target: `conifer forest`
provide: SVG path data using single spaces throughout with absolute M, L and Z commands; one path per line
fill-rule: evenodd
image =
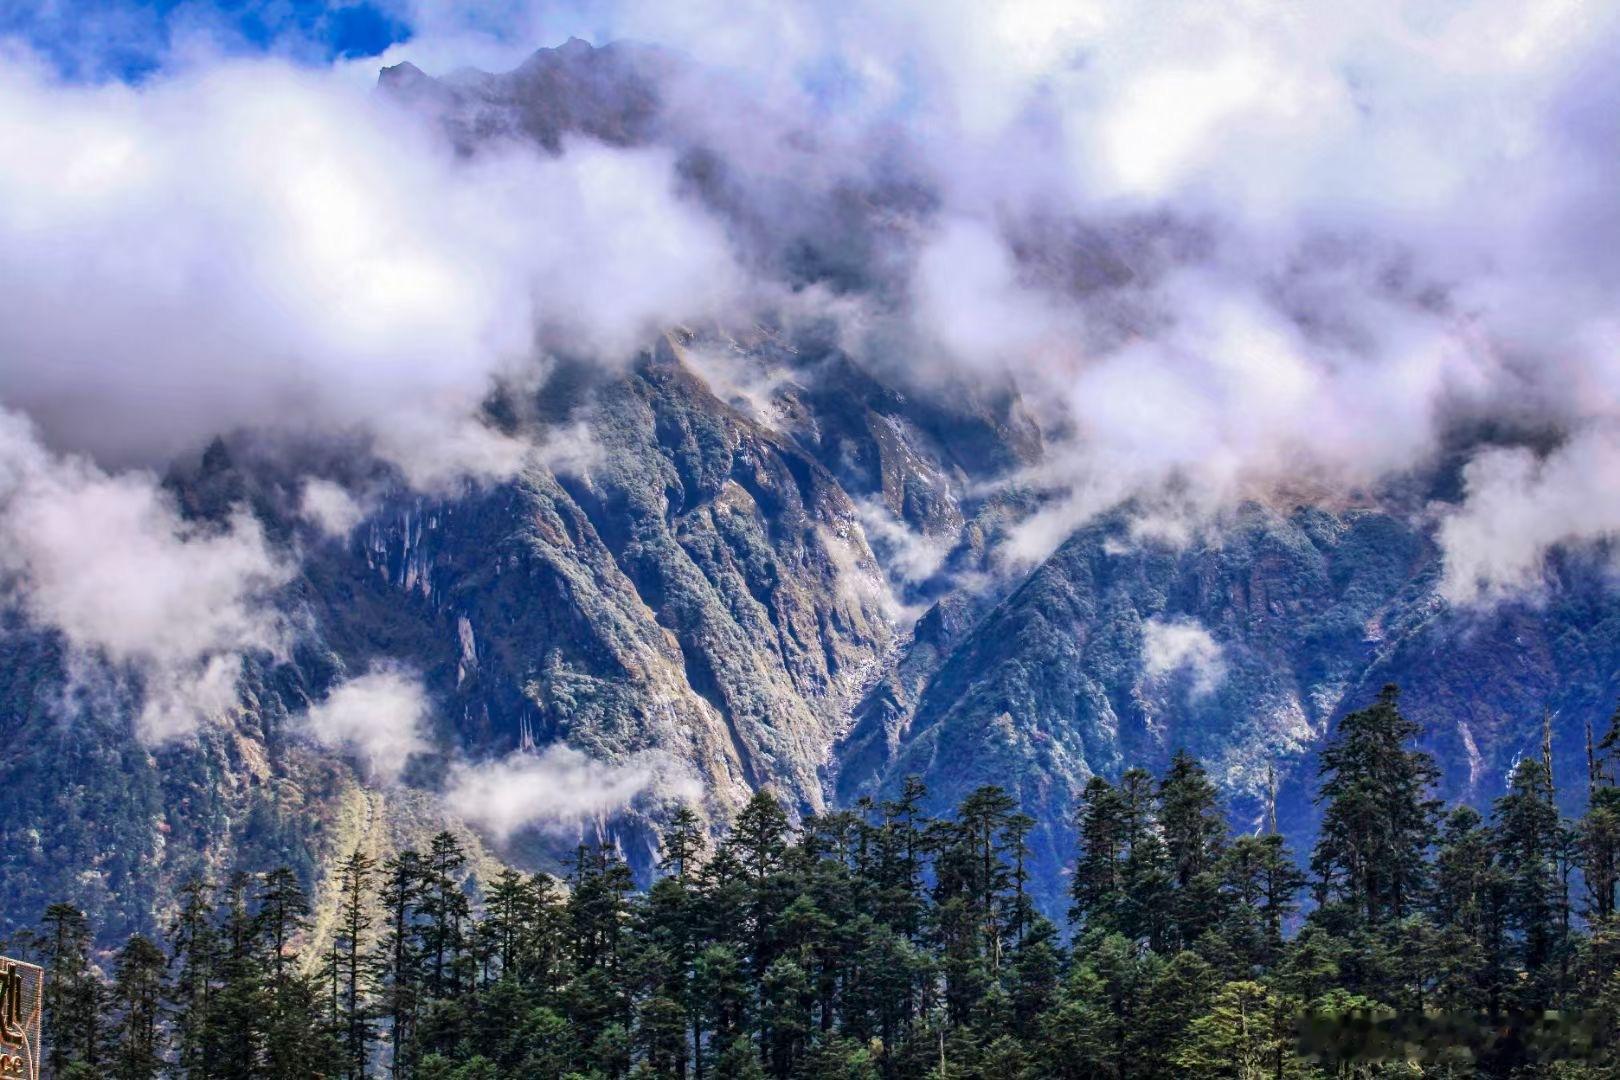
M 134 935 L 113 955 L 98 954 L 85 916 L 58 903 L 13 946 L 45 966 L 46 1075 L 62 1079 L 390 1077 L 426 1080 L 665 1077 L 854 1080 L 1073 1078 L 1620 1077 L 1620 715 L 1589 741 L 1586 811 L 1577 821 L 1560 816 L 1548 762 L 1527 756 L 1488 815 L 1431 799 L 1435 768 L 1389 686 L 1368 706 L 1345 717 L 1319 758 L 1317 838 L 1305 852 L 1271 829 L 1233 836 L 1215 786 L 1192 756 L 1179 753 L 1160 777 L 1135 768 L 1085 788 L 1065 922 L 1044 918 L 1029 897 L 1028 819 L 999 787 L 976 789 L 944 820 L 924 816 L 922 784 L 912 781 L 893 799 L 797 821 L 767 790 L 756 794 L 725 837 L 713 843 L 691 814 L 677 814 L 664 835 L 658 879 L 642 891 L 615 850 L 581 846 L 565 879 L 505 871 L 480 891 L 471 883 L 467 855 L 449 833 L 379 864 L 357 851 L 345 860 L 330 947 L 307 955 L 312 900 L 292 870 L 191 884 L 160 941 Z

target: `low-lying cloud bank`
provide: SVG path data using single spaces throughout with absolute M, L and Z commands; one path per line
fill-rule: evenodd
M 445 797 L 446 806 L 454 815 L 503 842 L 522 829 L 565 830 L 605 819 L 629 807 L 639 796 L 654 790 L 692 802 L 701 796 L 698 785 L 668 758 L 649 752 L 615 763 L 598 761 L 571 747 L 557 743 L 536 753 L 515 752 L 504 758 L 478 763 L 459 762 L 451 767 Z
M 690 802 L 701 798 L 701 791 L 682 766 L 667 755 L 648 751 L 617 762 L 602 762 L 562 743 L 533 752 L 518 751 L 501 758 L 478 762 L 456 759 L 449 764 L 442 796 L 446 811 L 503 843 L 522 829 L 565 830 L 613 817 L 649 793 Z M 372 783 L 398 784 L 412 758 L 434 749 L 428 735 L 432 704 L 418 676 L 398 668 L 383 667 L 338 683 L 323 700 L 310 706 L 302 721 L 303 729 L 320 744 L 352 755 Z
M 386 666 L 340 683 L 321 701 L 309 707 L 304 725 L 315 740 L 329 747 L 351 753 L 362 766 L 368 778 L 381 783 L 397 783 L 412 756 L 430 749 L 427 727 L 431 705 L 419 679 L 404 671 Z
M 1543 457 L 1526 448 L 1499 448 L 1483 451 L 1469 463 L 1464 474 L 1466 498 L 1461 509 L 1443 515 L 1438 536 L 1448 555 L 1442 593 L 1455 603 L 1473 604 L 1541 593 L 1546 583 L 1545 566 L 1549 551 L 1560 545 L 1601 543 L 1620 536 L 1620 430 L 1607 426 L 1585 428 Z
M 1223 650 L 1207 628 L 1190 619 L 1148 619 L 1143 626 L 1143 672 L 1150 679 L 1159 679 L 1177 672 L 1188 672 L 1190 680 L 1190 691 L 1194 696 L 1203 697 L 1213 692 L 1226 677 L 1226 664 Z

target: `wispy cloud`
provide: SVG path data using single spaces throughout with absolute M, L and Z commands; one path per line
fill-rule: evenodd
M 412 756 L 430 749 L 426 726 L 432 708 L 420 680 L 409 672 L 386 666 L 341 682 L 321 701 L 310 706 L 303 722 L 314 739 L 329 747 L 351 753 L 360 761 L 368 778 L 385 783 L 398 782 Z
M 1143 670 L 1148 679 L 1157 679 L 1181 671 L 1190 672 L 1192 693 L 1196 696 L 1206 696 L 1214 691 L 1226 677 L 1226 665 L 1223 649 L 1206 627 L 1188 619 L 1163 620 L 1154 618 L 1143 623 Z
M 534 754 L 518 753 L 481 763 L 458 762 L 450 769 L 445 796 L 446 807 L 456 816 L 504 841 L 523 828 L 558 829 L 577 828 L 582 822 L 603 819 L 628 808 L 641 795 L 657 789 L 668 795 L 689 800 L 699 797 L 699 787 L 668 757 L 650 752 L 633 756 L 623 762 L 603 762 L 559 743 Z
M 291 576 L 294 567 L 270 547 L 257 521 L 241 507 L 222 524 L 187 521 L 153 474 L 141 470 L 110 474 L 83 457 L 52 453 L 22 416 L 0 410 L 0 596 L 19 606 L 37 624 L 58 631 L 79 655 L 139 674 L 148 689 L 139 729 L 151 741 L 186 734 L 205 716 L 220 713 L 235 701 L 235 684 L 244 652 L 280 652 L 288 631 L 270 601 L 270 594 Z

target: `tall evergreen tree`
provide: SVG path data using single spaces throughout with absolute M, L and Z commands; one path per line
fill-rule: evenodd
M 465 936 L 470 907 L 463 885 L 466 863 L 465 852 L 452 833 L 442 831 L 433 837 L 422 868 L 420 909 L 426 924 L 423 930 L 426 990 L 435 997 L 450 998 L 458 992 L 462 978 L 467 974 L 464 954 L 467 942 Z
M 171 1007 L 174 1016 L 176 1073 L 188 1080 L 202 1080 L 216 1076 L 219 1065 L 211 1032 L 217 1029 L 212 1019 L 220 962 L 220 939 L 211 917 L 213 904 L 210 886 L 194 878 L 182 886 L 178 911 L 169 931 L 170 968 L 174 975 L 170 985 Z
M 1497 862 L 1495 838 L 1478 813 L 1470 807 L 1458 807 L 1446 818 L 1435 862 L 1434 916 L 1441 935 L 1440 946 L 1447 959 L 1438 988 L 1439 1006 L 1455 1011 L 1480 1010 L 1497 1017 L 1501 1011 L 1509 966 L 1507 935 L 1508 881 Z
M 114 1047 L 108 1074 L 116 1080 L 155 1080 L 165 1068 L 165 1041 L 162 1020 L 167 958 L 162 949 L 148 938 L 137 934 L 128 941 L 118 954 L 114 978 L 109 997 L 113 1027 Z
M 1319 905 L 1337 905 L 1344 914 L 1368 926 L 1402 918 L 1421 909 L 1428 899 L 1428 855 L 1436 837 L 1439 804 L 1430 794 L 1440 775 L 1431 755 L 1410 746 L 1420 733 L 1419 726 L 1399 712 L 1397 688 L 1385 686 L 1372 706 L 1344 716 L 1320 756 L 1321 785 L 1317 800 L 1324 810 L 1311 863 Z
M 449 834 L 376 870 L 358 851 L 343 863 L 322 929 L 332 934 L 318 979 L 301 975 L 310 908 L 294 873 L 232 878 L 218 899 L 200 884 L 187 888 L 171 933 L 172 962 L 139 937 L 119 953 L 104 991 L 84 919 L 69 907 L 52 908 L 40 948 L 58 976 L 50 1024 L 75 1024 L 85 1001 L 105 999 L 108 1008 L 57 1039 L 61 1077 L 261 1078 L 395 1076 L 423 1080 L 622 1080 L 656 1077 L 901 1080 L 951 1077 L 1149 1080 L 1184 1076 L 1588 1080 L 1620 1068 L 1620 942 L 1609 920 L 1564 924 L 1563 838 L 1543 760 L 1521 768 L 1490 825 L 1465 807 L 1446 817 L 1431 863 L 1423 837 L 1424 771 L 1406 744 L 1412 733 L 1386 715 L 1350 721 L 1325 774 L 1327 836 L 1315 867 L 1328 902 L 1299 924 L 1296 900 L 1304 878 L 1280 834 L 1227 837 L 1213 787 L 1193 759 L 1180 753 L 1157 784 L 1140 769 L 1089 786 L 1081 808 L 1073 950 L 1035 908 L 1029 820 L 1000 788 L 976 788 L 948 818 L 928 821 L 913 783 L 894 801 L 867 800 L 794 823 L 771 796 L 758 796 L 709 858 L 696 815 L 677 815 L 666 839 L 661 876 L 640 893 L 614 845 L 582 846 L 567 884 L 510 870 L 480 881 Z M 1392 759 L 1406 779 L 1377 789 L 1372 763 Z M 1607 762 L 1595 742 L 1590 784 L 1601 787 Z M 373 1053 L 383 1022 L 392 1038 Z
M 218 934 L 219 946 L 217 961 L 218 983 L 213 992 L 205 1036 L 210 1046 L 209 1056 L 218 1076 L 249 1077 L 257 1075 L 267 1039 L 263 1024 L 272 1003 L 266 980 L 267 973 L 248 899 L 249 882 L 246 874 L 235 874 L 227 884 L 224 917 Z
M 69 904 L 53 904 L 44 911 L 41 941 L 44 948 L 45 983 L 42 1006 L 44 1023 L 54 1034 L 48 1042 L 45 1064 L 54 1076 L 64 1076 L 71 1067 L 79 1066 L 93 1074 L 104 1058 L 105 1033 L 101 1024 L 102 991 L 91 966 L 91 932 L 85 913 Z
M 1122 775 L 1118 789 L 1124 812 L 1125 853 L 1121 869 L 1121 897 L 1118 929 L 1126 936 L 1157 950 L 1164 950 L 1171 930 L 1173 871 L 1157 817 L 1157 790 L 1151 774 L 1145 769 L 1131 768 Z
M 1080 853 L 1071 884 L 1072 904 L 1069 915 L 1072 924 L 1087 929 L 1116 930 L 1120 925 L 1124 895 L 1123 863 L 1129 845 L 1127 804 L 1117 789 L 1102 777 L 1093 776 L 1082 793 L 1078 819 Z
M 1525 1004 L 1540 1008 L 1547 1003 L 1554 975 L 1548 968 L 1562 947 L 1563 923 L 1559 865 L 1563 830 L 1552 794 L 1551 779 L 1542 760 L 1524 759 L 1513 770 L 1508 793 L 1496 801 L 1495 809 L 1497 858 L 1506 882 L 1505 922 L 1519 944 L 1521 966 L 1530 976 Z
M 342 1067 L 335 1041 L 323 1022 L 317 983 L 304 973 L 294 942 L 308 932 L 310 908 L 306 894 L 294 871 L 284 867 L 266 873 L 257 897 L 258 907 L 254 917 L 254 929 L 258 942 L 258 973 L 263 982 L 264 1014 L 257 1020 L 263 1031 L 262 1075 L 268 1080 L 295 1080 L 315 1074 L 332 1074 Z
M 376 1035 L 373 1001 L 377 973 L 370 951 L 370 937 L 374 920 L 372 888 L 376 861 L 357 848 L 339 866 L 336 926 L 327 958 L 325 978 L 328 987 L 331 1028 L 341 1048 L 341 1074 L 349 1080 L 360 1080 L 367 1075 L 367 1065 Z
M 1159 819 L 1174 891 L 1168 914 L 1171 947 L 1187 948 L 1220 919 L 1216 872 L 1225 845 L 1227 826 L 1220 809 L 1217 790 L 1198 761 L 1185 751 L 1177 751 L 1158 789 Z
M 391 1075 L 399 1080 L 409 1074 L 410 1062 L 408 1056 L 414 1038 L 420 1003 L 423 947 L 418 919 L 426 885 L 427 872 L 420 855 L 414 851 L 405 851 L 386 861 L 382 869 L 379 901 L 384 923 L 376 965 L 381 989 L 380 1011 L 386 1022 L 388 1033 L 388 1058 Z

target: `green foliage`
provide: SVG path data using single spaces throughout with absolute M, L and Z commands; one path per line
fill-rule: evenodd
M 1318 906 L 1301 914 L 1306 877 L 1280 835 L 1227 836 L 1215 789 L 1194 758 L 1178 753 L 1160 780 L 1136 769 L 1090 782 L 1081 801 L 1070 945 L 1032 904 L 1031 820 L 1000 787 L 976 788 L 949 819 L 925 819 L 921 784 L 908 783 L 896 799 L 794 821 L 772 793 L 759 791 L 716 844 L 689 813 L 676 814 L 665 837 L 661 878 L 640 894 L 615 849 L 581 846 L 566 881 L 508 870 L 475 890 L 460 845 L 447 833 L 378 867 L 357 851 L 337 867 L 338 906 L 313 979 L 296 953 L 310 939 L 309 904 L 293 871 L 185 888 L 164 949 L 137 935 L 111 961 L 111 980 L 100 977 L 85 915 L 67 904 L 50 907 L 37 940 L 48 970 L 51 1077 L 188 1078 L 394 1077 L 415 1080 L 610 1080 L 645 1077 L 861 1080 L 1220 1077 L 1248 1080 L 1329 1077 L 1612 1077 L 1620 1067 L 1620 919 L 1613 910 L 1614 737 L 1595 744 L 1586 819 L 1561 821 L 1545 764 L 1522 763 L 1490 821 L 1463 807 L 1440 819 L 1428 792 L 1435 772 L 1390 689 L 1372 707 L 1347 716 L 1322 758 L 1322 832 L 1311 861 Z M 1570 881 L 1584 882 L 1579 912 Z

